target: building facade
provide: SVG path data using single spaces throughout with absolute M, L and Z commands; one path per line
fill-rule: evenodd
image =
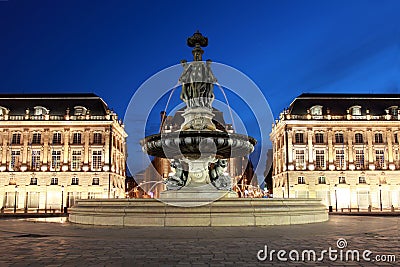
M 98 198 L 125 197 L 125 174 L 126 144 L 125 140 L 127 136 L 122 123 L 101 98 L 94 94 L 35 94 L 29 95 L 23 94 L 17 95 L 0 95 L 0 201 L 2 212 L 10 209 L 27 211 L 34 210 L 61 210 L 65 207 L 71 207 L 77 198 Z
M 397 209 L 400 205 L 400 154 L 399 150 L 400 126 L 400 95 L 348 94 L 302 94 L 293 101 L 288 109 L 284 110 L 276 121 L 270 135 L 273 145 L 273 188 L 275 197 L 312 198 L 321 198 L 327 207 L 331 206 L 335 209 L 357 208 L 362 209 Z

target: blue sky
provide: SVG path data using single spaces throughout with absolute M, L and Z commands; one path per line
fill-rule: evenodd
M 275 117 L 298 95 L 304 92 L 393 93 L 399 93 L 400 1 L 197 1 L 78 1 L 10 0 L 0 2 L 0 93 L 27 92 L 96 92 L 122 117 L 131 97 L 137 88 L 153 74 L 184 59 L 192 60 L 191 49 L 186 46 L 186 38 L 198 29 L 209 38 L 209 45 L 205 50 L 205 57 L 234 67 L 248 75 L 261 89 L 269 102 Z

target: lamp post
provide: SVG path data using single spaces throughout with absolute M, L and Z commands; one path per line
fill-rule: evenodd
M 379 184 L 379 190 L 380 196 L 379 194 L 380 198 L 380 211 L 382 211 L 382 191 L 381 184 Z
M 17 203 L 17 197 L 18 189 L 18 185 L 16 185 L 15 188 L 14 203 L 14 213 L 16 213 Z
M 61 194 L 62 192 L 61 199 L 61 209 L 60 213 L 63 213 L 63 199 L 64 189 L 64 185 L 62 185 L 61 188 Z
M 285 198 L 285 188 L 286 187 L 282 186 L 282 190 L 283 198 Z
M 336 213 L 338 211 L 338 207 L 337 192 L 337 185 L 336 184 L 334 185 L 335 189 L 335 207 Z

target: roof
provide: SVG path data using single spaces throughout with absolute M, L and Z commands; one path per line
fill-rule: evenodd
M 106 103 L 98 96 L 92 93 L 59 93 L 57 94 L 53 93 L 47 94 L 42 93 L 38 94 L 0 94 L 0 106 L 9 109 L 9 115 L 24 115 L 29 108 L 31 115 L 35 107 L 40 106 L 48 109 L 50 115 L 65 115 L 68 108 L 73 116 L 74 106 L 82 106 L 89 110 L 91 115 L 106 115 L 107 110 L 109 109 Z
M 362 115 L 366 115 L 366 110 L 368 109 L 370 114 L 379 115 L 387 114 L 384 110 L 392 106 L 400 106 L 400 94 L 331 94 L 324 94 L 304 93 L 294 99 L 288 110 L 291 115 L 303 115 L 307 114 L 307 110 L 314 106 L 319 105 L 323 107 L 322 109 L 323 114 L 327 114 L 327 109 L 330 109 L 330 114 L 341 115 L 345 115 L 348 109 L 354 106 L 361 106 Z

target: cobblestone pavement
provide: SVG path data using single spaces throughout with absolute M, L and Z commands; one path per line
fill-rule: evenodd
M 0 220 L 0 266 L 166 266 L 300 266 L 341 266 L 345 265 L 358 266 L 375 266 L 379 265 L 400 266 L 400 217 L 369 217 L 331 216 L 329 222 L 305 225 L 258 227 L 216 227 L 212 228 L 198 227 L 170 227 L 166 228 L 156 227 L 129 227 L 125 228 L 84 226 L 67 223 L 49 223 L 20 220 Z M 297 250 L 300 254 L 305 250 L 315 250 L 318 258 L 322 250 L 337 249 L 337 241 L 341 237 L 347 241 L 347 246 L 342 251 L 359 249 L 360 254 L 367 249 L 373 252 L 368 256 L 371 260 L 377 255 L 395 255 L 397 261 L 389 263 L 360 261 L 331 261 L 326 253 L 323 262 L 305 261 L 278 261 L 275 252 L 272 263 L 269 259 L 263 261 L 257 260 L 257 253 L 267 245 L 269 254 L 272 250 L 286 249 L 288 258 L 289 250 Z M 291 254 L 293 258 L 297 254 Z

